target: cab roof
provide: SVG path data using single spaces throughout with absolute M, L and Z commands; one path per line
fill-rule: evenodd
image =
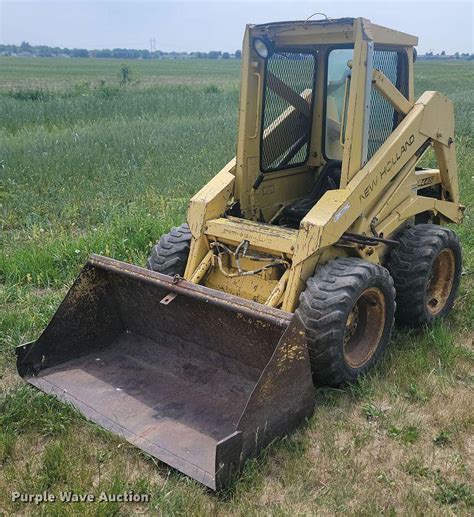
M 340 18 L 336 19 L 273 22 L 249 26 L 252 35 L 258 35 L 265 34 L 279 45 L 303 45 L 351 43 L 355 41 L 356 25 L 360 24 L 366 38 L 373 40 L 375 44 L 412 47 L 418 45 L 418 37 L 375 24 L 364 18 Z

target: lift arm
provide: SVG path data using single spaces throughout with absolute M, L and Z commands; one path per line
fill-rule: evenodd
M 439 212 L 447 221 L 460 222 L 462 218 L 462 207 L 459 203 L 456 163 L 454 149 L 454 117 L 452 102 L 438 92 L 425 92 L 407 114 L 404 119 L 370 160 L 353 178 L 345 188 L 327 192 L 301 222 L 293 258 L 293 266 L 283 304 L 283 310 L 293 311 L 296 306 L 299 295 L 312 272 L 317 261 L 315 254 L 337 242 L 345 231 L 349 230 L 357 221 L 364 220 L 384 194 L 393 180 L 400 182 L 404 180 L 406 174 L 415 173 L 415 164 L 422 155 L 427 143 L 431 141 L 441 159 L 439 172 L 443 186 L 449 190 L 449 199 L 440 200 L 418 196 L 416 190 L 416 179 L 413 175 L 415 186 L 410 196 L 400 195 L 398 211 L 391 217 L 396 217 L 396 224 L 386 222 L 386 230 L 393 229 L 406 219 L 420 212 L 428 210 Z

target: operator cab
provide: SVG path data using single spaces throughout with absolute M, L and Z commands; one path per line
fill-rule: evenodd
M 244 43 L 241 103 L 237 163 L 238 209 L 241 217 L 297 228 L 302 220 L 327 191 L 345 187 L 357 171 L 367 163 L 403 119 L 403 115 L 394 103 L 376 87 L 373 77 L 374 70 L 381 73 L 382 80 L 389 81 L 405 99 L 413 101 L 412 73 L 413 47 L 418 41 L 415 37 L 372 24 L 368 20 L 345 18 L 337 20 L 326 20 L 291 23 L 281 22 L 248 27 Z

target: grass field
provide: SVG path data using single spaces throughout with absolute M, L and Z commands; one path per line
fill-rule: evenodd
M 98 60 L 0 58 L 0 176 L 1 180 L 0 333 L 0 515 L 18 512 L 46 515 L 125 515 L 136 512 L 172 514 L 245 514 L 346 513 L 356 515 L 473 514 L 473 404 L 474 230 L 471 210 L 474 200 L 474 64 L 466 62 L 421 62 L 416 64 L 417 94 L 430 88 L 447 94 L 455 101 L 457 130 L 456 138 L 463 202 L 468 206 L 464 226 L 457 228 L 464 246 L 464 273 L 459 297 L 450 319 L 424 331 L 396 330 L 391 348 L 380 366 L 354 387 L 340 390 L 318 389 L 316 411 L 307 425 L 246 466 L 242 477 L 230 491 L 216 495 L 81 418 L 75 411 L 24 385 L 15 375 L 14 346 L 36 338 L 49 320 L 89 254 L 94 252 L 142 265 L 151 246 L 161 234 L 184 219 L 188 198 L 234 155 L 238 93 L 239 62 L 229 61 L 132 61 L 132 82 L 124 87 L 119 85 L 120 61 Z M 143 506 L 119 502 L 66 504 L 58 502 L 39 505 L 11 502 L 11 491 L 39 493 L 45 490 L 57 495 L 62 489 L 83 493 L 136 491 L 150 493 L 151 501 Z

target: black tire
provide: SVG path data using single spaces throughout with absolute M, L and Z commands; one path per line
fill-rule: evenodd
M 151 270 L 171 276 L 178 275 L 183 276 L 190 251 L 191 235 L 188 224 L 185 223 L 178 227 L 173 227 L 169 233 L 163 235 L 154 247 L 147 261 L 146 267 Z
M 335 386 L 354 382 L 372 366 L 381 357 L 389 342 L 394 322 L 395 304 L 395 292 L 392 279 L 385 268 L 358 258 L 336 258 L 317 269 L 314 275 L 308 280 L 306 289 L 300 297 L 300 303 L 297 312 L 305 325 L 314 383 Z
M 459 239 L 455 233 L 450 229 L 432 224 L 420 224 L 405 229 L 399 237 L 400 243 L 392 252 L 387 266 L 394 280 L 397 304 L 396 321 L 402 325 L 416 327 L 432 323 L 435 319 L 446 316 L 453 306 L 459 285 L 462 269 L 462 253 Z

